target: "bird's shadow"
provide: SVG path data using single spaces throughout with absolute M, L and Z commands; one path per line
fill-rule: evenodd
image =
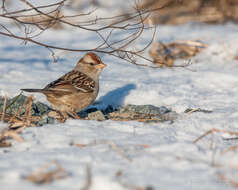
M 124 102 L 125 97 L 129 94 L 131 90 L 136 89 L 136 85 L 131 83 L 129 84 L 128 84 L 119 88 L 113 89 L 115 90 L 110 91 L 106 94 L 104 96 L 100 97 L 96 103 L 96 104 L 111 105 L 119 106 L 123 104 Z
M 79 112 L 79 115 L 81 115 L 81 117 L 85 117 L 85 113 L 86 115 L 89 113 L 99 110 L 103 111 L 104 114 L 107 114 L 113 111 L 117 110 L 118 107 L 122 105 L 123 105 L 125 97 L 129 94 L 131 90 L 136 89 L 136 85 L 131 83 L 118 88 L 114 89 L 98 99 L 94 104 Z

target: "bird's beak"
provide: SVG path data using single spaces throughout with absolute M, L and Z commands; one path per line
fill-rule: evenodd
M 96 66 L 97 68 L 102 69 L 107 66 L 107 65 L 102 62 Z

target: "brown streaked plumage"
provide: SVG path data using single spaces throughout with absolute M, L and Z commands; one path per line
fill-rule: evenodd
M 42 89 L 20 89 L 27 92 L 35 92 L 42 93 L 46 96 L 48 101 L 52 104 L 52 107 L 56 110 L 60 112 L 65 119 L 70 115 L 72 116 L 76 112 L 80 111 L 88 106 L 93 103 L 97 96 L 99 88 L 99 76 L 102 69 L 106 66 L 96 54 L 91 52 L 86 54 L 81 58 L 73 70 L 67 73 L 58 79 L 52 82 L 47 85 Z

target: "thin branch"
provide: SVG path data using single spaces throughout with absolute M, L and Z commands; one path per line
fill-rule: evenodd
M 28 9 L 22 9 L 17 11 L 9 12 L 3 13 L 5 14 L 0 14 L 0 17 L 3 16 L 11 15 L 21 13 L 28 12 L 33 10 L 35 9 L 32 8 Z M 38 6 L 37 9 L 41 9 L 53 7 L 57 5 L 58 5 L 62 4 L 66 1 L 68 0 L 63 0 L 61 1 L 53 4 L 49 4 L 42 6 Z
M 22 40 L 24 44 L 29 43 L 35 44 L 39 46 L 44 47 L 49 50 L 55 62 L 56 60 L 53 50 L 60 50 L 72 52 L 88 52 L 92 51 L 105 54 L 108 54 L 133 64 L 140 66 L 155 68 L 161 68 L 158 66 L 143 64 L 139 64 L 135 61 L 139 58 L 151 64 L 153 61 L 145 56 L 141 55 L 152 43 L 155 39 L 156 29 L 155 27 L 147 27 L 144 23 L 150 17 L 152 12 L 157 11 L 169 5 L 169 3 L 166 3 L 160 7 L 153 9 L 144 9 L 135 4 L 134 9 L 130 12 L 108 17 L 96 17 L 93 19 L 89 19 L 89 16 L 96 12 L 97 8 L 85 13 L 69 15 L 65 16 L 62 11 L 65 6 L 66 8 L 65 2 L 68 0 L 63 0 L 59 2 L 42 6 L 36 6 L 27 0 L 17 0 L 23 3 L 30 8 L 26 9 L 21 9 L 16 11 L 1 13 L 0 17 L 12 20 L 20 29 L 22 33 L 20 34 L 16 34 L 6 27 L 0 22 L 0 26 L 3 30 L 0 30 L 0 35 L 15 39 Z M 74 48 L 52 45 L 40 41 L 36 38 L 55 26 L 55 24 L 59 24 L 63 26 L 68 26 L 80 30 L 94 32 L 97 38 L 103 41 L 95 47 L 87 49 L 79 48 Z M 136 48 L 129 50 L 132 44 L 136 44 L 143 35 L 144 31 L 152 29 L 152 37 L 141 49 L 136 49 Z M 71 18 L 77 18 L 77 23 L 72 21 Z M 126 35 L 117 36 L 119 32 L 122 32 Z M 80 18 L 84 17 L 83 22 Z M 107 33 L 107 35 L 103 34 Z

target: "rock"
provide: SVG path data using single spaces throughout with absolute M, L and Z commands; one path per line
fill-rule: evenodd
M 178 118 L 178 114 L 176 112 L 172 111 L 164 106 L 158 107 L 151 105 L 129 105 L 122 107 L 116 107 L 109 105 L 103 110 L 97 110 L 99 109 L 94 107 L 87 109 L 83 110 L 78 113 L 81 119 L 85 119 L 103 121 L 107 119 L 123 121 L 131 121 L 131 120 L 143 122 L 155 122 L 172 121 Z M 32 110 L 31 108 L 32 115 L 31 120 L 33 124 L 37 126 L 41 126 L 47 124 L 53 124 L 57 122 L 57 116 L 53 113 L 58 114 L 48 106 L 40 102 L 32 103 Z M 7 108 L 5 116 L 4 121 L 8 122 L 11 117 L 17 112 L 22 105 L 26 102 L 26 106 L 23 107 L 20 113 L 19 118 L 23 116 L 28 103 L 28 98 L 22 94 L 11 99 L 7 99 Z M 4 98 L 0 98 L 0 113 L 3 106 Z
M 118 111 L 118 108 L 113 107 L 112 105 L 108 105 L 106 108 L 106 109 L 103 110 L 103 113 L 106 115 L 113 112 Z
M 147 114 L 158 115 L 164 114 L 169 112 L 171 111 L 167 108 L 163 106 L 159 107 L 158 107 L 151 105 L 128 105 L 125 107 L 123 107 L 119 109 L 119 112 L 123 113 L 126 112 L 134 112 L 143 114 Z
M 103 113 L 99 110 L 98 111 L 89 113 L 88 115 L 88 119 L 91 120 L 103 121 L 107 119 L 106 118 Z
M 46 115 L 45 115 L 41 118 L 42 119 L 37 122 L 36 123 L 37 126 L 42 126 L 46 124 L 55 124 L 56 123 L 56 119 L 52 117 L 50 117 Z
M 175 112 L 173 112 L 164 106 L 158 107 L 151 105 L 127 105 L 127 106 L 119 108 L 119 110 L 111 113 L 109 114 L 109 118 L 112 120 L 127 121 L 134 120 L 142 122 L 156 122 L 171 121 L 175 120 L 178 116 L 179 115 Z
M 43 115 L 48 114 L 51 110 L 51 108 L 47 106 L 47 105 L 40 102 L 35 102 L 37 103 L 33 103 L 32 107 L 34 111 L 34 114 L 37 115 Z
M 27 97 L 23 95 L 19 95 L 10 99 L 7 99 L 7 108 L 6 113 L 10 113 L 13 114 L 17 112 L 22 105 L 26 102 L 26 106 L 23 107 L 20 113 L 20 115 L 23 115 L 27 106 L 28 102 L 27 101 Z M 51 108 L 45 104 L 44 104 L 40 102 L 37 102 L 32 104 L 32 115 L 37 116 L 41 116 L 45 114 L 48 114 L 49 111 L 51 111 Z M 1 98 L 0 103 L 0 110 L 4 109 L 3 108 L 4 98 Z
M 37 103 L 32 103 L 31 114 L 32 112 L 32 120 L 35 125 L 40 126 L 44 124 L 54 123 L 54 121 L 46 115 L 51 111 L 51 108 L 45 104 L 44 104 L 40 102 L 35 102 Z M 7 99 L 6 111 L 6 115 L 9 121 L 9 119 L 22 107 L 19 113 L 20 117 L 24 115 L 28 104 L 28 100 L 27 96 L 21 95 L 21 94 L 17 96 L 10 99 Z M 2 112 L 4 102 L 4 98 L 2 97 L 0 100 L 0 109 Z M 26 105 L 24 106 L 23 107 L 21 106 L 26 102 Z
M 188 108 L 183 112 L 186 113 L 190 113 L 199 112 L 208 113 L 212 113 L 213 111 L 199 108 L 194 109 L 190 108 Z
M 162 121 L 172 121 L 176 120 L 179 116 L 179 114 L 174 111 L 173 111 L 166 113 L 156 117 Z
M 89 113 L 95 112 L 99 110 L 98 109 L 93 107 L 94 108 L 84 109 L 77 113 L 80 117 L 81 118 L 83 119 L 87 117 Z

